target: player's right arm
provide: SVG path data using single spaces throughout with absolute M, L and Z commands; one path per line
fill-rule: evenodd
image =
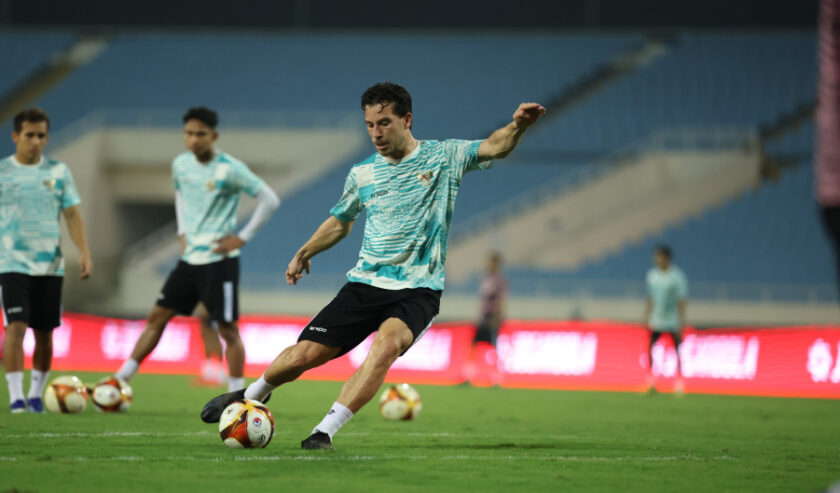
M 334 216 L 330 216 L 327 220 L 324 221 L 308 241 L 299 249 L 290 262 L 286 272 L 286 279 L 288 284 L 296 284 L 298 280 L 303 277 L 303 271 L 310 272 L 311 262 L 311 258 L 319 253 L 332 247 L 348 235 L 352 229 L 355 220 L 347 221 L 342 221 Z

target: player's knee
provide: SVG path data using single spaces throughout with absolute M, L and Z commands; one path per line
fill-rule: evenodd
M 410 341 L 406 342 L 405 338 L 395 334 L 389 334 L 378 338 L 374 345 L 370 354 L 374 359 L 374 363 L 378 365 L 391 365 L 410 345 Z
M 5 340 L 7 344 L 22 343 L 25 335 L 28 323 L 23 322 L 12 322 L 6 327 L 5 334 Z
M 35 339 L 35 345 L 44 348 L 52 348 L 52 333 L 48 332 L 34 331 Z
M 156 305 L 155 305 L 148 317 L 147 325 L 147 329 L 162 331 L 168 322 L 175 314 L 173 310 Z
M 219 333 L 222 338 L 228 344 L 234 343 L 240 341 L 240 335 L 238 330 L 238 326 L 234 323 L 219 323 Z

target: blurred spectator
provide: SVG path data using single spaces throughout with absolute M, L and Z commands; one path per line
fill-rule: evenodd
M 653 259 L 655 266 L 647 274 L 646 280 L 648 293 L 643 322 L 651 332 L 649 348 L 649 370 L 653 369 L 652 349 L 657 340 L 664 334 L 671 334 L 677 353 L 677 390 L 682 391 L 681 374 L 679 356 L 679 348 L 682 338 L 682 332 L 686 319 L 686 301 L 688 293 L 688 285 L 686 277 L 678 267 L 672 264 L 672 252 L 669 246 L 661 245 L 655 248 Z

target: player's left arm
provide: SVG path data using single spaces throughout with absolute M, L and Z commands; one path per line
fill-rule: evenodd
M 71 206 L 63 209 L 62 212 L 66 222 L 69 233 L 73 242 L 80 252 L 79 261 L 81 270 L 80 279 L 87 279 L 92 272 L 93 266 L 86 237 L 85 228 L 78 206 Z
M 478 157 L 479 161 L 504 158 L 518 145 L 527 128 L 536 122 L 546 111 L 544 107 L 537 103 L 521 103 L 513 115 L 513 121 L 501 128 L 493 132 L 488 138 L 481 142 L 478 151 Z
M 680 275 L 679 291 L 678 308 L 678 312 L 680 324 L 680 328 L 681 332 L 685 327 L 687 318 L 686 315 L 687 309 L 688 283 L 684 275 Z
M 264 183 L 256 197 L 257 201 L 257 205 L 249 220 L 243 228 L 235 235 L 229 235 L 219 240 L 213 252 L 224 254 L 242 247 L 255 236 L 258 231 L 265 225 L 280 205 L 280 200 L 274 191 Z

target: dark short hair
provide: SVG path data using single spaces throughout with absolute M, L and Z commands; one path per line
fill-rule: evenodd
M 216 128 L 219 120 L 216 112 L 206 107 L 203 106 L 199 107 L 195 107 L 189 108 L 182 118 L 183 123 L 186 124 L 189 120 L 196 119 L 202 122 L 212 129 Z
M 23 122 L 37 123 L 43 121 L 47 123 L 47 128 L 49 131 L 50 123 L 50 119 L 46 112 L 40 108 L 32 107 L 21 111 L 14 116 L 13 123 L 13 128 L 15 132 L 21 132 L 23 127 Z
M 362 110 L 371 105 L 391 103 L 394 114 L 400 117 L 404 117 L 407 113 L 412 112 L 412 102 L 411 97 L 407 90 L 401 85 L 390 82 L 380 82 L 368 88 L 363 94 L 361 98 L 361 106 Z
M 666 257 L 669 261 L 672 259 L 672 250 L 669 246 L 664 244 L 661 244 L 656 246 L 654 251 L 659 253 Z

